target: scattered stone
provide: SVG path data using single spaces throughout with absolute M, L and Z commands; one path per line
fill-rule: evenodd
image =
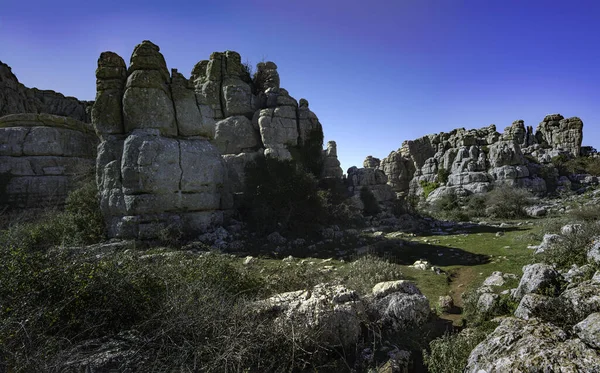
M 573 330 L 581 340 L 591 347 L 596 349 L 600 349 L 600 313 L 592 313 L 584 320 L 574 326 Z
M 560 286 L 561 275 L 553 267 L 546 264 L 537 263 L 535 264 L 527 265 L 523 267 L 523 275 L 518 286 L 514 297 L 519 301 L 525 294 L 532 293 L 539 293 L 544 292 L 547 294 L 556 292 Z

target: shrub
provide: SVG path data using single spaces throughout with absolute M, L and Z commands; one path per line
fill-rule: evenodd
M 309 172 L 317 178 L 320 178 L 323 171 L 323 140 L 324 138 L 322 128 L 320 127 L 310 131 L 305 142 L 293 147 L 288 147 L 293 159 L 296 161 L 299 166 L 303 168 L 305 172 Z
M 570 210 L 568 214 L 571 218 L 577 221 L 586 222 L 591 222 L 600 220 L 600 208 L 595 205 L 587 205 L 579 208 L 575 208 Z
M 561 154 L 552 158 L 551 163 L 558 169 L 561 176 L 567 176 L 571 174 L 583 174 L 600 175 L 600 158 L 596 157 L 582 156 L 576 157 L 572 157 L 565 154 Z
M 66 201 L 65 210 L 47 209 L 41 212 L 36 218 L 28 222 L 15 224 L 0 233 L 0 245 L 10 246 L 30 250 L 42 250 L 58 245 L 82 245 L 96 243 L 104 239 L 105 224 L 99 208 L 96 189 L 94 182 L 88 182 L 70 193 Z
M 420 181 L 420 186 L 421 186 L 423 190 L 423 194 L 424 198 L 427 198 L 431 192 L 432 192 L 440 186 L 440 184 L 436 182 L 430 182 L 423 180 Z
M 400 266 L 385 259 L 371 255 L 360 257 L 352 262 L 347 268 L 347 271 L 344 275 L 344 282 L 349 288 L 357 291 L 362 294 L 369 294 L 375 284 L 380 282 L 400 280 L 404 278 Z
M 594 222 L 583 222 L 581 228 L 576 230 L 569 234 L 563 235 L 563 239 L 555 243 L 541 254 L 542 260 L 546 263 L 555 265 L 559 268 L 567 269 L 573 264 L 580 266 L 586 264 L 587 260 L 587 253 L 593 242 L 600 234 L 600 226 Z
M 279 229 L 292 231 L 297 233 L 310 231 L 316 224 L 320 223 L 324 215 L 323 211 L 322 198 L 318 195 L 317 181 L 314 176 L 296 167 L 295 161 L 280 160 L 270 157 L 262 157 L 246 166 L 245 175 L 246 173 L 244 200 L 241 211 L 243 216 L 253 230 L 262 234 L 269 233 Z
M 473 329 L 466 329 L 459 333 L 455 334 L 446 333 L 445 335 L 430 342 L 430 351 L 423 350 L 424 362 L 430 373 L 462 373 L 467 364 L 470 353 L 477 345 L 485 339 L 492 326 L 489 326 Z
M 491 217 L 510 219 L 518 218 L 526 216 L 525 207 L 526 207 L 532 204 L 532 197 L 531 193 L 524 189 L 502 185 L 496 187 L 490 192 L 487 194 L 486 205 L 487 206 L 486 211 Z
M 450 173 L 450 170 L 448 170 L 443 168 L 439 168 L 438 170 L 437 177 L 437 182 L 443 184 L 447 183 Z
M 360 191 L 360 198 L 364 206 L 363 212 L 367 215 L 375 215 L 381 211 L 379 204 L 376 198 L 370 190 L 365 186 L 363 186 Z
M 470 219 L 468 212 L 463 209 L 460 198 L 454 193 L 449 193 L 441 196 L 434 201 L 431 206 L 432 212 L 435 217 L 442 219 L 453 221 L 466 221 Z

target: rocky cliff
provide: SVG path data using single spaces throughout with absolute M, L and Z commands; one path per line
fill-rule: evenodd
M 90 123 L 89 109 L 91 108 L 92 102 L 86 101 L 80 101 L 73 97 L 66 97 L 60 93 L 49 90 L 41 90 L 34 88 L 28 88 L 19 82 L 17 78 L 12 72 L 10 67 L 0 61 L 0 117 L 11 114 L 28 113 L 43 113 L 61 116 L 70 117 L 79 121 Z
M 162 227 L 177 226 L 193 233 L 221 223 L 233 207 L 233 196 L 243 190 L 244 166 L 257 157 L 265 155 L 285 159 L 291 159 L 290 149 L 309 143 L 313 137 L 322 139 L 322 126 L 305 99 L 297 101 L 281 86 L 276 64 L 272 62 L 260 63 L 253 78 L 242 64 L 240 54 L 230 51 L 213 53 L 209 59 L 196 63 L 189 80 L 173 68 L 170 74 L 160 48 L 147 40 L 135 47 L 128 68 L 121 57 L 111 52 L 103 52 L 98 60 L 97 79 L 97 95 L 92 111 L 92 120 L 98 136 L 102 141 L 98 148 L 97 179 L 101 195 L 101 207 L 108 223 L 110 236 L 127 237 L 153 237 Z M 333 143 L 323 155 L 326 167 L 323 176 L 340 177 L 341 171 Z
M 83 174 L 88 173 L 93 166 L 96 155 L 97 140 L 90 122 L 89 110 L 92 103 L 65 96 L 57 92 L 26 87 L 20 83 L 7 64 L 0 62 L 0 207 L 5 206 L 24 208 L 63 204 L 68 193 L 74 186 L 74 180 Z
M 397 194 L 422 194 L 423 186 L 434 183 L 439 187 L 428 198 L 433 199 L 445 193 L 452 192 L 464 195 L 474 193 L 488 192 L 494 185 L 506 184 L 525 188 L 533 192 L 542 194 L 547 191 L 546 179 L 549 175 L 543 174 L 541 165 L 549 164 L 553 157 L 564 153 L 574 156 L 580 155 L 581 149 L 583 122 L 577 117 L 565 118 L 559 114 L 547 115 L 534 132 L 532 127 L 526 127 L 522 120 L 516 121 L 501 133 L 497 132 L 495 125 L 475 130 L 456 129 L 450 132 L 428 135 L 412 141 L 405 141 L 399 150 L 391 152 L 377 167 L 387 175 L 388 183 Z

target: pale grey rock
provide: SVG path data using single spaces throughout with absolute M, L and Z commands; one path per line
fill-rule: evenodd
M 407 294 L 416 294 L 420 295 L 421 293 L 414 283 L 406 280 L 398 280 L 396 281 L 389 281 L 377 283 L 372 290 L 372 294 L 375 299 L 382 298 L 390 294 L 397 292 Z
M 259 150 L 258 152 L 234 154 L 226 154 L 222 156 L 224 162 L 226 167 L 228 184 L 229 188 L 232 193 L 243 193 L 245 186 L 245 167 L 250 163 L 255 161 L 259 157 L 263 155 Z
M 298 333 L 306 330 L 319 331 L 321 340 L 332 346 L 352 346 L 358 339 L 361 332 L 360 313 L 364 311 L 358 296 L 355 292 L 340 285 L 319 284 L 309 290 L 303 290 L 279 294 L 260 302 L 256 303 L 257 312 L 275 316 L 274 326 L 283 330 L 288 330 L 286 326 L 291 322 Z
M 483 285 L 486 286 L 502 286 L 505 284 L 505 280 L 503 276 L 503 272 L 495 271 L 489 276 L 484 280 Z
M 382 325 L 395 331 L 400 331 L 420 326 L 426 322 L 430 315 L 430 308 L 428 299 L 421 294 L 412 294 L 401 292 L 394 292 L 381 298 L 377 298 L 373 300 L 371 307 L 376 320 Z
M 176 115 L 177 126 L 178 130 L 178 135 L 183 137 L 198 136 L 202 136 L 211 139 L 215 136 L 215 122 L 212 116 L 203 115 L 202 110 L 196 99 L 196 95 L 190 82 L 181 74 L 176 69 L 172 69 L 172 76 L 170 88 Z
M 591 313 L 600 312 L 600 283 L 592 281 L 583 282 L 572 288 L 565 290 L 560 296 L 560 298 L 564 303 L 572 312 L 572 321 L 577 322 L 581 321 Z
M 438 300 L 438 305 L 439 309 L 443 312 L 447 312 L 453 309 L 454 307 L 454 303 L 452 297 L 448 295 L 444 295 L 446 296 L 440 296 Z
M 97 87 L 97 94 L 91 112 L 91 119 L 97 134 L 101 138 L 108 134 L 123 134 L 124 128 L 122 106 L 122 100 L 126 82 L 127 72 L 124 60 L 114 52 L 102 52 L 98 60 L 98 67 L 96 71 Z
M 492 372 L 550 372 L 554 371 L 567 372 L 591 372 L 600 371 L 600 357 L 597 351 L 589 347 L 578 339 L 568 339 L 567 333 L 557 327 L 535 319 L 525 321 L 514 318 L 505 318 L 495 330 L 471 352 L 465 372 L 473 373 Z
M 529 207 L 525 207 L 525 211 L 529 217 L 539 217 L 546 216 L 548 212 L 548 210 L 543 206 L 533 206 Z
M 532 293 L 546 292 L 547 293 L 554 293 L 558 289 L 561 276 L 552 266 L 541 263 L 534 264 L 523 266 L 523 275 L 515 293 L 514 298 L 520 300 L 525 294 Z
M 377 168 L 380 166 L 381 162 L 381 160 L 375 157 L 368 155 L 370 156 L 367 156 L 363 163 L 363 168 Z
M 250 120 L 243 116 L 231 116 L 216 123 L 215 137 L 213 143 L 219 150 L 223 154 L 238 154 L 244 152 L 253 152 L 261 145 L 259 135 L 254 129 Z
M 600 239 L 597 239 L 593 244 L 589 250 L 588 249 L 587 256 L 588 262 L 592 264 L 600 264 Z
M 553 298 L 538 294 L 530 293 L 524 295 L 514 313 L 515 317 L 525 320 L 529 320 L 529 319 L 540 315 L 540 313 L 556 307 L 558 303 Z
M 489 292 L 484 292 L 478 297 L 476 305 L 478 313 L 485 313 L 492 312 L 496 306 L 499 300 L 499 295 Z
M 574 326 L 573 329 L 579 338 L 589 346 L 596 349 L 600 349 L 600 313 L 592 313 L 584 320 Z

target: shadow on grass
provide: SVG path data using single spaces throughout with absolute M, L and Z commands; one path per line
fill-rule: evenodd
M 453 266 L 458 265 L 465 266 L 469 266 L 485 264 L 490 262 L 490 257 L 486 255 L 471 253 L 462 249 L 440 245 L 409 242 L 402 240 L 387 240 L 379 242 L 372 246 L 372 250 L 368 250 L 367 254 L 382 257 L 395 263 L 403 265 L 411 265 L 418 260 L 425 260 L 435 266 Z

